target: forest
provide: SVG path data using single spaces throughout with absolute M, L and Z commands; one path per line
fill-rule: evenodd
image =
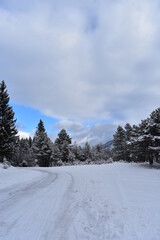
M 33 137 L 19 139 L 15 116 L 12 106 L 10 104 L 10 98 L 4 81 L 2 81 L 0 85 L 0 161 L 4 164 L 10 164 L 14 166 L 30 167 L 37 166 L 44 167 L 68 165 L 89 164 L 96 164 L 109 163 L 115 161 L 138 162 L 148 162 L 152 165 L 155 162 L 159 162 L 160 144 L 160 108 L 158 108 L 152 112 L 150 116 L 146 119 L 141 121 L 140 125 L 135 125 L 131 126 L 128 122 L 124 127 L 118 126 L 113 138 L 113 145 L 111 148 L 107 148 L 104 144 L 100 143 L 95 146 L 91 146 L 87 141 L 83 146 L 79 146 L 76 142 L 72 142 L 71 138 L 65 129 L 62 129 L 54 142 L 50 139 L 45 129 L 44 122 L 40 119 Z

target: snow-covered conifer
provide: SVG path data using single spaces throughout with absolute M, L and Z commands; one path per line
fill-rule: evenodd
M 117 161 L 120 160 L 126 160 L 126 145 L 125 134 L 125 130 L 120 126 L 118 126 L 117 130 L 113 137 L 114 137 L 113 144 L 113 159 Z
M 58 135 L 58 137 L 55 141 L 55 142 L 59 148 L 59 149 L 61 153 L 61 158 L 62 162 L 68 162 L 69 160 L 69 155 L 71 142 L 71 138 L 70 137 L 67 133 L 65 129 L 62 129 Z
M 36 159 L 39 166 L 43 167 L 47 167 L 51 164 L 52 160 L 52 153 L 51 142 L 45 130 L 43 121 L 41 119 L 38 125 L 37 130 L 33 139 L 33 143 L 32 148 Z
M 128 122 L 125 126 L 125 134 L 126 148 L 126 161 L 130 162 L 131 158 L 131 138 L 133 130 L 130 124 Z
M 87 160 L 91 159 L 91 148 L 88 142 L 86 142 L 83 149 L 84 154 L 85 158 L 85 160 Z
M 54 143 L 53 145 L 52 160 L 52 166 L 58 166 L 62 165 L 62 163 L 61 156 L 62 158 L 61 154 L 58 144 Z
M 3 80 L 0 84 L 0 160 L 2 163 L 4 156 L 7 160 L 11 160 L 11 157 L 12 155 L 15 151 L 15 147 L 18 139 L 17 134 L 18 132 L 15 125 L 16 121 L 14 118 L 14 114 L 13 110 L 11 106 L 9 106 L 9 101 L 10 99 L 8 93 L 6 89 L 6 86 L 4 81 Z

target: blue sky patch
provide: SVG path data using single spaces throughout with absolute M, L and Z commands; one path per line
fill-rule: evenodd
M 33 132 L 36 128 L 41 118 L 44 123 L 45 127 L 46 130 L 49 134 L 53 132 L 53 128 L 54 126 L 59 120 L 54 118 L 43 115 L 40 111 L 29 107 L 13 103 L 11 103 L 12 106 L 15 113 L 15 117 L 17 120 L 17 127 L 20 131 L 29 132 Z

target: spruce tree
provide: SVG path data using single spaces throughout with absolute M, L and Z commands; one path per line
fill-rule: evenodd
M 52 161 L 52 166 L 61 166 L 62 165 L 61 154 L 58 144 L 54 143 L 53 146 Z
M 117 160 L 121 158 L 131 161 L 140 162 L 148 161 L 152 165 L 154 161 L 159 162 L 160 162 L 160 108 L 157 108 L 156 110 L 151 113 L 150 117 L 141 121 L 141 122 L 138 126 L 134 124 L 132 128 L 128 122 L 125 127 L 125 133 L 121 127 L 118 127 L 117 131 L 114 136 L 113 147 L 114 145 L 113 152 L 113 156 L 115 160 Z
M 121 126 L 118 126 L 116 133 L 112 136 L 114 137 L 113 144 L 113 159 L 117 161 L 120 160 L 126 160 L 126 146 L 125 131 Z
M 35 157 L 37 162 L 40 167 L 46 167 L 50 166 L 50 165 L 52 161 L 52 152 L 51 141 L 47 135 L 46 131 L 45 130 L 44 124 L 42 120 L 41 119 L 37 127 L 37 130 L 34 137 L 32 147 Z
M 130 162 L 131 158 L 131 138 L 133 129 L 132 128 L 130 124 L 128 122 L 125 126 L 125 133 L 126 147 L 126 161 Z
M 12 108 L 9 104 L 10 99 L 7 91 L 6 86 L 4 81 L 2 81 L 0 85 L 0 160 L 2 163 L 5 157 L 7 160 L 11 160 L 11 158 L 14 152 L 15 152 L 15 148 L 17 141 L 18 137 L 17 134 L 18 132 L 15 125 L 16 121 L 14 118 L 14 114 L 15 115 Z
M 16 153 L 15 153 L 13 161 L 12 161 L 14 166 L 34 166 L 35 164 L 33 156 L 32 146 L 31 148 L 30 144 L 29 139 L 25 138 L 25 139 L 23 138 L 19 140 L 16 148 Z
M 88 142 L 86 142 L 84 147 L 83 150 L 85 158 L 85 160 L 87 160 L 91 159 L 91 148 Z
M 55 142 L 59 148 L 59 149 L 61 153 L 61 158 L 62 162 L 68 162 L 69 160 L 69 155 L 71 142 L 71 138 L 70 137 L 67 133 L 65 129 L 62 129 L 58 135 L 58 137 L 55 141 Z
M 131 161 L 133 161 L 138 162 L 139 154 L 139 150 L 140 146 L 139 142 L 140 130 L 139 126 L 135 125 L 133 125 L 132 130 L 130 142 L 130 145 L 131 149 L 130 147 L 131 152 L 130 157 Z
M 157 109 L 151 113 L 150 118 L 148 120 L 148 125 L 145 130 L 148 135 L 149 140 L 150 140 L 148 144 L 149 154 L 149 160 L 150 164 L 154 164 L 153 163 L 154 158 L 157 162 L 159 162 L 160 148 L 160 108 Z
M 105 162 L 107 162 L 110 157 L 110 153 L 108 149 L 107 148 L 103 148 L 105 147 L 101 144 L 97 144 L 97 145 L 92 147 L 91 152 L 91 157 L 92 161 L 99 164 L 99 163 L 107 161 Z
M 149 147 L 149 146 L 151 142 L 151 135 L 147 131 L 149 122 L 149 118 L 145 120 L 142 120 L 140 124 L 138 126 L 134 125 L 133 126 L 133 130 L 131 138 L 131 149 L 132 161 L 139 162 L 143 162 L 150 158 Z

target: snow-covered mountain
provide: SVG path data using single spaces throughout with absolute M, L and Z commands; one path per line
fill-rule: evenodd
M 110 152 L 112 150 L 113 146 L 113 140 L 111 140 L 107 142 L 102 146 L 105 148 L 109 150 Z

